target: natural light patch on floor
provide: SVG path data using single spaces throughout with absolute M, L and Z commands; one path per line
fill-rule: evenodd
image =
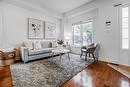
M 122 80 L 121 83 L 121 87 L 130 87 L 130 84 L 126 81 Z
M 90 75 L 89 76 L 89 72 L 88 74 L 85 70 L 80 73 L 75 77 L 73 79 L 77 84 L 76 83 L 76 87 L 93 87 L 92 84 L 92 79 Z

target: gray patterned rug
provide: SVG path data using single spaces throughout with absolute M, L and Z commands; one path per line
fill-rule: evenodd
M 14 87 L 57 87 L 59 86 L 74 76 L 81 71 L 90 64 L 94 62 L 93 61 L 92 59 L 87 59 L 89 60 L 85 61 L 79 57 L 79 55 L 70 54 L 71 59 L 69 60 L 65 54 L 62 58 L 62 60 L 60 60 L 59 56 L 57 56 L 52 59 L 51 58 L 39 60 L 31 62 L 25 64 L 21 63 L 14 64 L 10 66 L 12 78 L 13 84 Z

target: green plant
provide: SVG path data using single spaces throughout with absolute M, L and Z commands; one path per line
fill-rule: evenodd
M 60 45 L 64 44 L 64 41 L 62 40 L 57 40 L 57 43 Z

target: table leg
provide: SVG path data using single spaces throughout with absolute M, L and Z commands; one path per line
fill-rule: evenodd
M 69 62 L 70 60 L 70 56 L 68 51 L 67 55 L 68 53 Z
M 62 53 L 58 54 L 60 55 L 60 60 L 61 62 L 62 54 Z
M 53 60 L 54 53 L 53 51 L 52 54 L 52 58 Z

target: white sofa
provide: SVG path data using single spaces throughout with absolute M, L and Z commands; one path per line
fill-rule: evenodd
M 48 41 L 30 41 L 28 42 L 23 42 L 24 46 L 25 47 L 21 47 L 21 54 L 23 62 L 25 63 L 29 61 L 38 59 L 47 57 L 52 56 L 52 52 L 51 51 L 57 48 L 55 47 L 57 46 L 49 47 L 49 44 L 52 42 Z

